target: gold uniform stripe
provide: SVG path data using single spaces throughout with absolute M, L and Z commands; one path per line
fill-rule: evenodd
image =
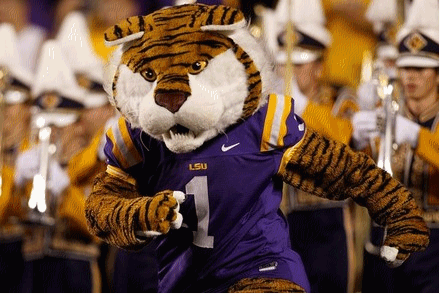
M 280 147 L 284 146 L 284 138 L 287 133 L 287 129 L 286 120 L 291 111 L 292 103 L 290 96 L 286 96 L 282 99 L 275 94 L 271 94 L 269 98 L 268 109 L 264 126 L 263 132 L 263 136 L 260 149 L 262 152 L 271 150 L 276 147 Z
M 270 139 L 272 127 L 272 125 L 275 113 L 276 107 L 277 97 L 275 94 L 271 94 L 269 98 L 268 104 L 268 108 L 266 117 L 263 130 L 263 134 L 261 144 L 260 150 L 263 152 L 269 150 L 269 145 L 268 143 Z
M 282 175 L 286 173 L 286 167 L 289 161 L 292 157 L 292 154 L 297 151 L 300 145 L 304 142 L 304 138 L 306 137 L 307 129 L 304 134 L 304 135 L 299 142 L 298 142 L 293 146 L 289 148 L 285 151 L 281 160 L 280 167 L 279 165 L 278 175 Z
M 107 166 L 106 172 L 111 175 L 120 179 L 133 185 L 136 185 L 136 180 L 128 174 L 122 170 L 114 166 L 108 165 Z
M 281 122 L 280 127 L 278 139 L 277 144 L 278 142 L 278 146 L 284 146 L 284 140 L 283 140 L 287 133 L 287 123 L 286 125 L 287 118 L 291 111 L 291 104 L 292 100 L 290 96 L 286 95 L 284 97 L 284 106 L 281 118 Z
M 119 129 L 121 133 L 123 141 L 127 147 L 128 151 L 130 154 L 130 158 L 133 158 L 134 163 L 138 163 L 142 161 L 142 158 L 139 152 L 134 145 L 128 131 L 126 123 L 124 118 L 120 117 L 118 121 Z
M 129 167 L 128 166 L 128 164 L 120 150 L 116 141 L 115 137 L 113 133 L 113 129 L 111 127 L 107 132 L 106 134 L 111 141 L 113 142 L 113 146 L 112 151 L 113 154 L 121 165 L 125 168 Z

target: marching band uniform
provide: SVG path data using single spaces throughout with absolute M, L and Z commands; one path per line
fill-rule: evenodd
M 48 40 L 43 46 L 35 83 L 32 91 L 34 102 L 41 111 L 38 115 L 54 125 L 58 129 L 63 129 L 63 135 L 74 136 L 68 143 L 65 137 L 57 147 L 58 160 L 50 160 L 47 187 L 53 197 L 48 202 L 56 207 L 54 215 L 55 225 L 31 227 L 27 229 L 23 248 L 25 260 L 25 270 L 20 292 L 100 292 L 99 270 L 97 266 L 97 259 L 99 255 L 98 241 L 88 231 L 84 214 L 85 194 L 81 173 L 82 169 L 77 167 L 83 163 L 76 160 L 81 157 L 81 151 L 86 152 L 87 143 L 82 132 L 84 127 L 78 113 L 85 108 L 94 106 L 96 102 L 90 102 L 91 97 L 86 90 L 78 86 L 73 73 L 64 61 L 61 49 L 56 40 Z M 23 187 L 37 174 L 40 164 L 37 146 L 21 154 L 17 160 L 15 182 L 18 187 Z
M 369 0 L 322 0 L 325 15 L 327 19 L 327 27 L 333 38 L 333 42 L 327 51 L 324 56 L 324 72 L 325 80 L 333 85 L 345 86 L 356 89 L 358 85 L 362 62 L 362 55 L 365 50 L 371 51 L 375 48 L 376 40 L 371 28 L 362 27 L 363 21 L 361 18 L 357 19 L 358 24 L 353 24 L 353 22 L 346 19 L 344 16 L 345 11 L 341 12 L 339 8 L 349 5 L 353 8 L 359 10 L 359 14 L 368 7 Z
M 0 35 L 5 44 L 0 49 L 0 67 L 3 67 L 2 74 L 2 83 L 0 90 L 3 97 L 0 103 L 0 114 L 2 118 L 0 133 L 1 142 L 0 167 L 0 283 L 0 289 L 4 292 L 17 292 L 23 269 L 24 262 L 21 252 L 23 230 L 21 226 L 11 219 L 20 215 L 20 203 L 18 198 L 13 196 L 14 190 L 14 162 L 18 152 L 26 147 L 28 143 L 28 129 L 30 113 L 29 100 L 32 81 L 32 74 L 20 65 L 20 56 L 17 50 L 17 39 L 13 25 L 4 23 L 0 25 Z
M 289 187 L 289 203 L 287 219 L 289 223 L 292 248 L 300 254 L 303 260 L 310 283 L 312 292 L 343 292 L 352 291 L 354 283 L 352 274 L 354 270 L 352 218 L 349 202 L 336 202 L 320 198 Z M 315 80 L 311 79 L 313 69 L 305 72 L 302 67 L 320 63 L 324 52 L 331 42 L 331 36 L 324 26 L 325 20 L 322 10 L 320 1 L 294 1 L 292 15 L 295 31 L 296 42 L 292 54 L 292 60 L 295 67 L 295 77 L 292 81 L 292 96 L 295 101 L 295 112 L 303 118 L 309 128 L 313 129 L 331 138 L 349 144 L 352 130 L 350 118 L 357 106 L 353 95 L 346 91 L 339 93 L 329 85 L 325 84 L 319 79 Z M 286 60 L 286 33 L 284 29 L 286 25 L 287 1 L 279 1 L 275 11 L 266 10 L 263 16 L 266 34 L 275 34 L 275 38 L 271 35 L 266 35 L 268 47 L 275 51 L 275 60 L 277 64 L 284 64 Z M 308 83 L 316 83 L 316 90 L 306 94 L 302 88 L 302 84 Z M 300 79 L 306 79 L 305 83 Z
M 372 0 L 366 13 L 366 18 L 372 23 L 377 39 L 377 44 L 373 55 L 371 59 L 365 58 L 363 66 L 368 69 L 361 78 L 361 83 L 357 90 L 357 99 L 359 106 L 362 110 L 372 110 L 376 108 L 378 103 L 377 86 L 374 82 L 372 77 L 373 71 L 377 72 L 380 67 L 392 82 L 397 79 L 397 70 L 395 65 L 395 61 L 398 55 L 398 51 L 395 45 L 395 39 L 396 29 L 399 22 L 397 15 L 397 0 L 392 0 L 388 1 Z
M 439 125 L 438 120 L 438 47 L 438 1 L 423 1 L 414 0 L 410 9 L 408 18 L 397 36 L 399 54 L 396 62 L 400 75 L 400 81 L 403 86 L 405 97 L 396 117 L 394 138 L 397 148 L 393 150 L 391 164 L 394 176 L 407 186 L 423 211 L 423 217 L 430 227 L 431 231 L 429 247 L 424 251 L 414 254 L 402 266 L 392 269 L 387 267 L 377 256 L 377 247 L 381 244 L 384 234 L 384 229 L 374 224 L 371 229 L 371 243 L 366 244 L 363 284 L 363 292 L 439 292 L 438 199 L 439 195 L 438 186 L 438 159 L 439 155 L 438 142 Z M 417 97 L 410 92 L 410 88 L 405 89 L 410 82 L 406 81 L 404 76 L 413 71 L 419 76 L 425 69 L 430 72 L 433 92 L 429 92 Z M 355 125 L 355 129 L 360 130 L 367 138 L 375 136 L 376 113 L 365 111 L 362 115 L 368 120 L 373 121 L 373 126 Z M 424 105 L 422 111 L 414 112 L 413 100 L 430 102 Z M 426 85 L 431 80 L 427 79 L 423 81 Z

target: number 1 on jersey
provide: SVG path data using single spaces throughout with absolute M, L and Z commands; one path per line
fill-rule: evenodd
M 209 204 L 208 189 L 207 176 L 197 176 L 193 178 L 185 187 L 187 194 L 193 194 L 194 196 L 195 205 L 197 218 L 198 219 L 197 230 L 193 232 L 194 234 L 193 244 L 200 247 L 207 248 L 214 248 L 214 237 L 208 235 L 209 217 Z

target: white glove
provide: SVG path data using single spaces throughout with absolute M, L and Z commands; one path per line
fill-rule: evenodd
M 355 149 L 360 150 L 365 148 L 369 143 L 370 139 L 379 135 L 377 127 L 377 112 L 374 110 L 368 111 L 360 111 L 355 113 L 352 118 L 352 122 L 353 132 L 352 137 Z
M 370 81 L 362 84 L 358 87 L 357 92 L 357 100 L 359 106 L 361 110 L 371 110 L 375 109 L 377 101 L 378 101 L 377 90 L 377 86 L 372 83 L 374 82 Z
M 397 248 L 388 246 L 382 246 L 380 249 L 380 255 L 382 259 L 384 259 L 388 266 L 392 268 L 395 268 L 403 264 L 404 260 L 401 260 L 396 258 L 399 250 Z
M 25 185 L 27 181 L 32 180 L 35 175 L 38 174 L 40 167 L 40 146 L 36 146 L 18 155 L 16 162 L 14 182 L 16 186 L 21 187 Z M 48 175 L 47 187 L 52 194 L 56 196 L 60 195 L 69 185 L 70 184 L 70 180 L 67 172 L 62 169 L 58 162 L 51 161 L 49 166 Z
M 414 122 L 409 119 L 406 118 L 399 114 L 398 114 L 396 118 L 395 137 L 395 142 L 400 145 L 401 144 L 406 142 L 410 144 L 412 148 L 416 148 L 418 143 L 418 139 L 421 126 Z
M 48 180 L 47 187 L 51 193 L 55 196 L 59 196 L 70 184 L 70 179 L 67 172 L 60 166 L 58 162 L 55 161 L 51 161 L 49 168 L 49 176 Z
M 40 146 L 36 146 L 24 152 L 19 154 L 16 160 L 15 167 L 15 171 L 14 182 L 16 186 L 21 187 L 25 185 L 27 181 L 33 179 L 33 176 L 38 173 L 39 169 L 40 155 Z

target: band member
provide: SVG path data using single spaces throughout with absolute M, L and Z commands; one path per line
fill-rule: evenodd
M 0 279 L 1 289 L 5 292 L 17 292 L 23 270 L 24 263 L 21 251 L 23 229 L 15 220 L 20 216 L 20 203 L 19 198 L 13 196 L 14 192 L 14 187 L 13 183 L 15 170 L 14 166 L 16 157 L 20 150 L 27 148 L 29 141 L 29 128 L 31 108 L 30 97 L 30 91 L 33 77 L 31 73 L 20 65 L 20 56 L 17 50 L 17 40 L 14 27 L 5 23 L 0 25 L 0 36 L 3 41 L 0 51 Z
M 341 292 L 354 291 L 354 245 L 351 209 L 348 202 L 337 202 L 329 201 L 289 187 L 288 192 L 288 218 L 293 249 L 299 253 L 303 259 L 310 283 L 312 292 Z M 292 23 L 294 27 L 294 45 L 291 55 L 293 65 L 292 96 L 295 101 L 295 112 L 302 116 L 308 127 L 320 132 L 329 137 L 349 144 L 351 136 L 351 124 L 349 119 L 357 107 L 353 94 L 347 90 L 339 92 L 334 88 L 323 82 L 323 55 L 331 42 L 331 36 L 325 26 L 325 21 L 320 0 L 304 3 L 294 2 L 292 13 Z M 277 90 L 282 94 L 285 86 L 288 53 L 287 48 L 287 25 L 288 1 L 279 1 L 275 11 L 266 10 L 263 16 L 265 38 L 269 48 L 273 49 L 275 59 L 281 87 Z
M 438 138 L 439 78 L 438 71 L 439 61 L 438 1 L 414 0 L 407 19 L 397 36 L 399 55 L 396 62 L 404 95 L 404 103 L 395 114 L 395 129 L 392 142 L 398 147 L 390 151 L 392 174 L 408 187 L 422 209 L 424 218 L 431 228 L 430 245 L 425 251 L 413 255 L 405 264 L 393 269 L 387 268 L 377 257 L 377 247 L 382 243 L 385 229 L 373 224 L 371 231 L 371 242 L 366 245 L 363 287 L 363 292 L 439 292 L 438 213 L 438 165 L 439 152 L 438 145 Z M 370 111 L 363 111 L 359 114 L 364 118 L 357 120 L 359 124 L 354 124 L 354 128 L 368 139 L 383 129 L 382 119 L 378 119 L 377 113 Z M 373 150 L 380 156 L 380 150 Z M 372 121 L 373 125 L 363 122 Z M 378 146 L 384 142 L 381 138 Z M 378 121 L 380 127 L 376 128 Z
M 39 111 L 33 117 L 39 136 L 38 144 L 18 156 L 16 167 L 15 184 L 20 189 L 27 212 L 24 222 L 32 225 L 27 228 L 23 247 L 25 262 L 25 269 L 20 291 L 27 292 L 100 292 L 100 277 L 97 261 L 99 254 L 99 242 L 88 231 L 84 214 L 85 190 L 81 180 L 84 162 L 78 159 L 90 143 L 87 137 L 87 127 L 83 117 L 85 109 L 96 106 L 96 101 L 91 101 L 94 97 L 85 89 L 79 86 L 71 69 L 67 66 L 59 44 L 54 40 L 48 40 L 43 46 L 37 73 L 37 77 L 32 89 L 32 98 Z M 35 179 L 39 177 L 45 179 L 44 184 L 47 188 L 45 197 L 38 197 L 39 186 Z M 51 134 L 46 145 L 41 134 L 45 132 Z M 47 167 L 47 177 L 44 177 L 43 167 Z

